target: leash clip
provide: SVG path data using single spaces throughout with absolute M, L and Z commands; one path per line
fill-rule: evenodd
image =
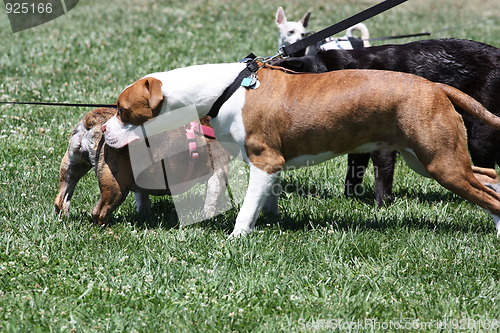
M 281 58 L 285 58 L 284 54 L 282 53 L 283 47 L 282 47 L 277 51 L 280 53 L 278 53 L 273 56 L 266 57 L 261 60 L 261 62 L 265 64 L 270 62 L 276 59 Z
M 286 55 L 285 50 L 285 46 L 282 46 L 278 48 L 278 54 L 273 57 L 276 57 L 287 58 L 290 56 L 288 55 Z

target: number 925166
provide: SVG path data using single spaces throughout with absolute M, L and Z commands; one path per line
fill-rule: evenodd
M 52 3 L 45 3 L 39 2 L 41 3 L 5 3 L 5 7 L 7 14 L 41 14 L 48 13 L 48 14 L 52 13 Z

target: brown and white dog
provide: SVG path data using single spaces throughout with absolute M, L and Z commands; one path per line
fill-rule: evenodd
M 116 149 L 105 144 L 101 129 L 105 122 L 114 116 L 117 110 L 112 108 L 100 108 L 88 112 L 76 127 L 69 141 L 68 148 L 61 162 L 60 169 L 60 185 L 59 192 L 55 200 L 55 211 L 68 216 L 70 211 L 70 203 L 75 187 L 79 181 L 92 167 L 95 171 L 100 189 L 100 199 L 93 210 L 92 215 L 95 223 L 102 225 L 109 224 L 114 210 L 124 201 L 131 190 L 135 195 L 137 212 L 144 213 L 150 211 L 150 202 L 149 195 L 171 195 L 172 191 L 168 184 L 161 189 L 154 190 L 138 186 L 134 177 L 128 147 Z M 194 167 L 190 170 L 189 179 L 196 179 L 203 176 L 213 174 L 207 183 L 206 196 L 204 204 L 203 213 L 206 217 L 212 217 L 216 212 L 216 204 L 225 189 L 228 166 L 229 155 L 217 141 L 208 138 L 205 145 L 201 135 L 197 135 L 192 139 L 197 141 L 197 160 L 193 162 L 187 151 L 188 141 L 184 127 L 169 132 L 161 138 L 164 150 L 181 152 L 173 158 L 168 159 L 164 164 L 166 171 L 171 175 L 179 174 L 179 177 L 170 178 L 185 180 L 187 167 L 191 162 Z M 157 171 L 162 172 L 161 163 L 157 162 L 152 165 L 140 175 L 146 177 Z M 200 123 L 208 125 L 208 118 L 204 118 Z M 188 186 L 177 192 L 188 190 L 191 183 L 187 182 Z
M 239 88 L 221 108 L 218 116 L 210 120 L 218 139 L 236 144 L 251 170 L 248 189 L 231 235 L 236 236 L 253 231 L 258 216 L 268 198 L 274 204 L 280 191 L 273 191 L 279 183 L 281 170 L 316 164 L 347 153 L 389 149 L 398 150 L 411 168 L 420 174 L 433 178 L 444 187 L 487 210 L 491 214 L 500 236 L 500 194 L 482 184 L 473 173 L 481 174 L 482 179 L 496 179 L 492 170 L 483 170 L 472 166 L 467 147 L 466 132 L 461 116 L 453 109 L 456 105 L 495 128 L 500 128 L 500 119 L 489 112 L 474 99 L 454 88 L 405 73 L 369 70 L 349 70 L 315 74 L 294 74 L 279 68 L 265 66 L 256 72 L 261 86 L 257 89 Z M 200 118 L 207 115 L 214 102 L 247 65 L 238 63 L 195 66 L 147 75 L 124 90 L 117 100 L 119 113 L 105 124 L 105 140 L 114 147 L 120 148 L 132 140 L 135 127 L 159 114 L 190 105 L 195 107 Z

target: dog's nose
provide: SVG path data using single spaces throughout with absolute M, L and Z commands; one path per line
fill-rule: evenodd
M 106 130 L 106 126 L 104 123 L 101 127 L 101 131 L 104 133 Z

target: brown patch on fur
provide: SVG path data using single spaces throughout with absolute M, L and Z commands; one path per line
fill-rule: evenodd
M 84 125 L 86 129 L 89 129 L 97 125 L 102 125 L 108 120 L 116 114 L 117 110 L 116 108 L 100 108 L 89 111 L 84 117 L 83 120 Z
M 159 114 L 162 106 L 164 97 L 162 91 L 162 84 L 160 80 L 149 77 L 140 80 L 125 89 L 120 95 L 117 101 L 118 117 L 124 123 L 136 125 L 141 125 Z

